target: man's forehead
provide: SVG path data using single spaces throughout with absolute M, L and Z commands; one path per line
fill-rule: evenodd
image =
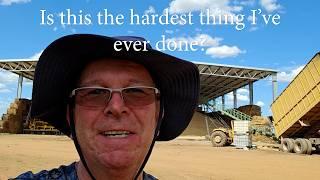
M 81 81 L 80 81 L 79 85 L 82 86 L 97 85 L 97 86 L 106 84 L 106 81 L 100 78 L 95 78 L 97 79 L 92 79 Z M 126 81 L 130 84 L 135 85 L 154 85 L 154 83 L 143 79 L 137 79 L 134 77 L 131 78 Z
M 121 75 L 122 81 L 125 77 L 125 81 L 131 84 L 153 85 L 153 79 L 149 71 L 142 65 L 128 60 L 118 59 L 100 59 L 93 61 L 86 65 L 81 74 L 78 85 L 86 84 L 84 85 L 97 85 L 106 84 L 106 80 L 108 81 L 113 80 L 117 80 Z
M 125 67 L 123 66 L 132 67 L 136 67 L 138 66 L 145 69 L 146 68 L 142 65 L 131 60 L 123 59 L 106 58 L 101 58 L 103 59 L 97 59 L 90 62 L 86 67 L 86 68 L 91 65 L 94 64 L 108 64 L 110 66 L 118 66 Z

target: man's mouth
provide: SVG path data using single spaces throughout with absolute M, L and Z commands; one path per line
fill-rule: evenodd
M 123 138 L 129 136 L 129 135 L 133 133 L 130 133 L 132 132 L 126 131 L 121 130 L 121 131 L 114 130 L 112 131 L 106 131 L 102 133 L 104 136 L 116 138 Z

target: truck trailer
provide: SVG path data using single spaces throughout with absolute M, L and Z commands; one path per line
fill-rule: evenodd
M 318 52 L 306 65 L 301 71 L 275 100 L 272 104 L 271 108 L 273 115 L 273 123 L 276 136 L 281 139 L 281 149 L 285 152 L 294 152 L 300 154 L 311 154 L 313 150 L 320 150 L 320 52 Z

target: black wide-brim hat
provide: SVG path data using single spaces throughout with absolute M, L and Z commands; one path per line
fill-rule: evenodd
M 75 87 L 82 71 L 86 65 L 91 61 L 104 58 L 123 59 L 128 60 L 143 65 L 150 73 L 160 91 L 162 102 L 164 109 L 164 115 L 157 140 L 170 140 L 175 138 L 181 134 L 188 125 L 192 117 L 198 102 L 199 92 L 199 72 L 197 67 L 191 62 L 174 57 L 153 49 L 148 43 L 147 47 L 147 51 L 136 51 L 131 48 L 127 51 L 124 46 L 120 46 L 125 50 L 117 51 L 113 48 L 116 41 L 144 41 L 144 39 L 136 37 L 108 37 L 99 35 L 87 34 L 75 34 L 62 37 L 52 42 L 43 52 L 40 57 L 36 67 L 33 84 L 31 114 L 31 118 L 39 118 L 50 123 L 66 135 L 70 135 L 70 128 L 66 119 L 66 111 L 70 93 Z

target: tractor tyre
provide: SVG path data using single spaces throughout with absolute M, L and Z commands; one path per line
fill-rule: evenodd
M 220 131 L 214 131 L 211 135 L 211 141 L 213 146 L 216 147 L 221 147 L 226 146 L 227 142 L 227 136 L 224 132 Z

